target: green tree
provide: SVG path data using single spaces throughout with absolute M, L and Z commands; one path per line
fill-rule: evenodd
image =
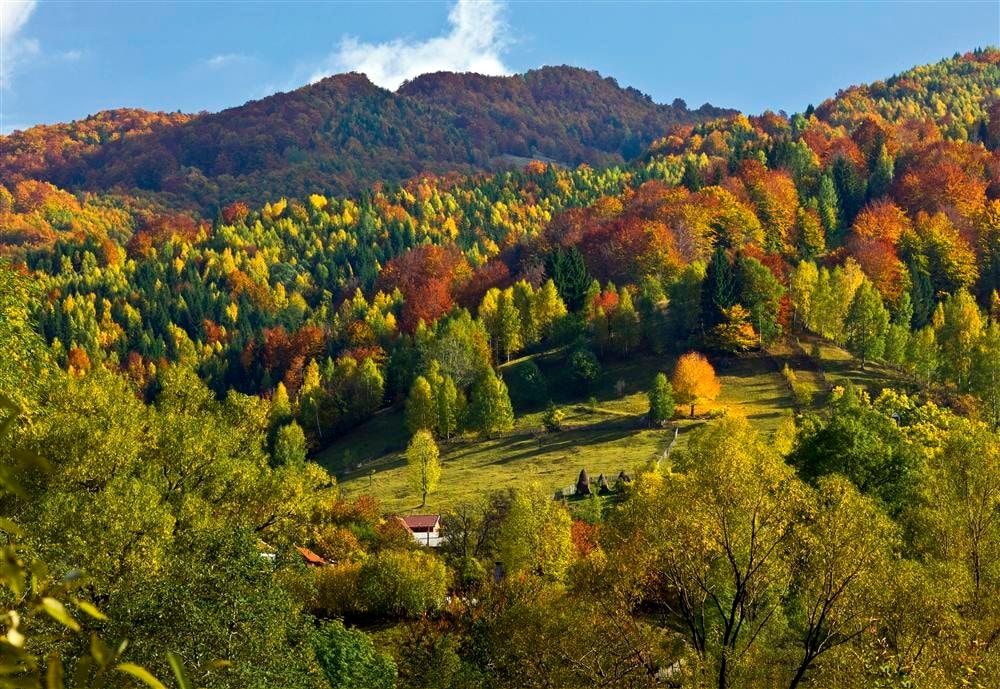
M 608 561 L 621 561 L 625 577 L 616 587 L 636 586 L 634 604 L 661 604 L 671 626 L 681 631 L 713 685 L 726 688 L 774 633 L 780 632 L 781 615 L 777 613 L 794 575 L 785 554 L 793 544 L 794 526 L 806 503 L 806 489 L 772 446 L 743 419 L 727 417 L 694 432 L 685 451 L 677 453 L 673 469 L 666 476 L 648 475 L 610 525 L 617 537 L 609 539 Z
M 849 351 L 860 359 L 862 371 L 868 361 L 881 358 L 885 351 L 886 339 L 890 317 L 876 288 L 866 280 L 858 288 L 848 310 L 844 323 L 847 347 Z
M 986 418 L 994 428 L 1000 427 L 1000 324 L 993 320 L 984 331 L 974 351 L 970 375 L 971 389 L 981 398 Z
M 884 143 L 881 143 L 877 151 L 873 163 L 872 170 L 867 183 L 867 197 L 869 201 L 877 199 L 888 193 L 892 184 L 894 173 L 894 160 L 889 154 Z
M 507 573 L 526 572 L 558 580 L 564 576 L 572 560 L 573 550 L 571 539 L 571 519 L 566 509 L 534 485 L 530 488 L 516 491 L 501 525 L 498 540 L 499 557 Z
M 525 342 L 522 331 L 521 313 L 515 303 L 513 290 L 509 288 L 500 293 L 497 304 L 496 315 L 496 339 L 498 352 L 503 355 L 508 362 L 511 358 L 511 354 L 521 349 Z
M 552 279 L 568 310 L 575 312 L 580 310 L 585 304 L 585 297 L 591 282 L 591 278 L 582 255 L 575 246 L 565 250 L 559 247 L 549 254 L 546 260 L 546 275 Z
M 960 390 L 967 390 L 975 349 L 983 331 L 983 320 L 981 311 L 970 293 L 963 289 L 947 298 L 942 307 L 943 319 L 937 331 L 937 338 L 940 349 L 943 372 L 956 383 Z
M 374 359 L 369 357 L 364 359 L 357 372 L 357 379 L 354 387 L 356 391 L 356 399 L 352 402 L 359 411 L 359 415 L 363 417 L 369 416 L 379 409 L 382 405 L 385 387 L 384 379 Z
M 532 309 L 535 322 L 543 339 L 548 339 L 552 337 L 553 325 L 567 314 L 567 308 L 557 289 L 554 281 L 550 278 L 535 292 Z
M 436 430 L 438 437 L 448 439 L 458 428 L 458 403 L 459 393 L 451 377 L 446 375 L 437 389 L 435 397 L 437 418 L 436 425 Z
M 820 479 L 802 521 L 795 530 L 793 551 L 798 561 L 790 593 L 793 600 L 791 626 L 799 638 L 800 657 L 788 686 L 795 689 L 818 664 L 816 659 L 841 645 L 850 643 L 870 628 L 871 620 L 879 615 L 884 594 L 885 579 L 893 564 L 893 548 L 896 538 L 896 527 L 872 500 L 859 494 L 852 484 L 841 476 L 834 475 Z
M 614 334 L 614 341 L 617 349 L 620 354 L 627 357 L 630 351 L 636 348 L 639 344 L 641 332 L 639 316 L 635 308 L 630 289 L 624 288 L 620 291 L 618 303 L 612 313 L 610 327 Z
M 406 453 L 409 480 L 410 484 L 421 497 L 421 508 L 426 505 L 427 496 L 436 490 L 441 474 L 441 467 L 438 448 L 431 433 L 426 430 L 418 430 L 414 435 L 407 448 Z
M 704 328 L 709 329 L 719 324 L 723 320 L 722 311 L 731 307 L 737 302 L 737 284 L 732 264 L 724 249 L 720 246 L 714 252 L 706 270 L 702 287 L 701 319 Z
M 739 303 L 743 304 L 750 311 L 750 322 L 759 336 L 762 343 L 771 343 L 781 335 L 782 329 L 779 319 L 782 298 L 785 290 L 769 269 L 754 258 L 741 255 L 737 263 L 735 279 Z
M 506 385 L 491 369 L 484 374 L 473 388 L 471 413 L 477 429 L 483 434 L 488 437 L 504 433 L 513 429 L 514 421 L 513 410 Z
M 684 169 L 680 183 L 690 191 L 695 192 L 699 191 L 702 187 L 703 183 L 700 169 L 696 161 L 693 157 L 686 157 L 684 161 Z
M 831 474 L 841 474 L 851 480 L 862 493 L 878 499 L 891 514 L 898 514 L 916 500 L 917 481 L 922 464 L 920 454 L 906 438 L 894 420 L 880 413 L 849 391 L 835 404 L 831 418 L 825 423 L 816 422 L 805 425 L 797 439 L 790 461 L 799 468 L 801 477 L 812 482 Z
M 839 198 L 833 180 L 829 174 L 823 174 L 820 179 L 818 198 L 818 210 L 827 238 L 837 238 L 839 234 L 841 215 Z
M 306 438 L 301 426 L 294 421 L 279 428 L 275 437 L 274 450 L 274 461 L 280 465 L 299 465 L 304 464 L 307 455 Z
M 672 386 L 664 373 L 658 373 L 655 377 L 651 388 L 648 394 L 650 406 L 648 416 L 650 424 L 657 425 L 672 418 L 675 410 Z
M 393 689 L 396 685 L 397 669 L 391 655 L 377 650 L 370 638 L 360 630 L 346 628 L 340 620 L 333 620 L 324 624 L 314 635 L 313 642 L 316 658 L 331 689 Z
M 906 351 L 906 367 L 923 387 L 927 387 L 934 379 L 939 368 L 940 355 L 935 333 L 932 326 L 928 325 L 913 333 L 909 340 Z
M 405 414 L 407 428 L 413 433 L 423 430 L 434 429 L 437 425 L 437 407 L 431 385 L 424 376 L 418 376 L 414 381 L 407 399 Z
M 361 596 L 369 612 L 378 615 L 417 617 L 440 609 L 444 605 L 448 587 L 448 571 L 442 559 L 427 552 L 404 550 L 383 550 L 365 560 L 359 574 L 359 584 Z
M 589 349 L 585 347 L 578 347 L 570 355 L 568 361 L 568 372 L 571 379 L 578 390 L 583 391 L 588 391 L 600 374 L 601 370 L 600 364 L 595 354 Z
M 512 286 L 513 302 L 518 312 L 522 346 L 529 346 L 536 343 L 540 336 L 540 326 L 536 317 L 535 300 L 535 291 L 527 281 L 521 279 Z
M 812 322 L 812 301 L 817 285 L 819 277 L 819 272 L 815 264 L 810 261 L 801 261 L 789 277 L 789 294 L 792 305 L 793 324 L 799 328 Z

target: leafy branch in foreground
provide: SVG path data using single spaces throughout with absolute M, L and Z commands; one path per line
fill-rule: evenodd
M 54 650 L 44 660 L 31 651 L 32 634 L 69 638 L 84 634 L 84 627 L 79 620 L 106 621 L 107 617 L 96 606 L 80 595 L 89 581 L 82 571 L 74 568 L 60 578 L 54 577 L 48 565 L 34 555 L 25 542 L 29 533 L 11 518 L 0 516 L 0 533 L 5 541 L 0 552 L 0 596 L 3 601 L 0 619 L 6 630 L 0 640 L 0 689 L 65 689 L 67 669 L 62 654 Z M 166 689 L 166 685 L 141 665 L 122 661 L 129 642 L 124 640 L 112 647 L 95 632 L 91 632 L 87 650 L 72 662 L 72 686 L 84 689 L 97 689 L 113 684 L 115 676 L 129 677 L 153 689 Z M 13 466 L 0 467 L 0 494 L 26 495 L 22 483 L 29 471 L 47 472 L 48 464 L 43 458 L 18 448 L 7 448 L 15 461 Z M 11 430 L 21 410 L 10 400 L 0 395 L 0 408 L 5 414 L 0 424 L 0 442 L 10 443 Z M 178 689 L 194 689 L 182 659 L 169 651 L 167 655 Z M 206 672 L 228 665 L 227 661 L 214 661 L 201 669 Z

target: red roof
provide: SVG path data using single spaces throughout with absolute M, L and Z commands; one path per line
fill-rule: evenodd
M 424 532 L 433 530 L 438 524 L 440 520 L 440 515 L 434 514 L 428 515 L 413 515 L 402 517 L 404 523 L 411 531 L 418 532 Z
M 328 563 L 319 555 L 307 548 L 296 546 L 296 550 L 300 553 L 306 562 L 313 565 L 324 565 Z

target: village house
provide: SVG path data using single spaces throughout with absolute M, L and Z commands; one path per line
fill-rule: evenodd
M 415 541 L 423 545 L 431 547 L 437 547 L 443 538 L 441 534 L 441 519 L 439 514 L 428 514 L 424 515 L 410 515 L 398 518 L 413 536 Z

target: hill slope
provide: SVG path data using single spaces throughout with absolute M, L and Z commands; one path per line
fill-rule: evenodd
M 0 172 L 6 180 L 41 179 L 69 189 L 163 192 L 174 205 L 209 209 L 236 199 L 305 194 L 318 191 L 337 194 L 356 193 L 376 182 L 396 183 L 421 172 L 473 172 L 492 169 L 505 157 L 543 157 L 570 164 L 611 164 L 634 156 L 675 123 L 694 123 L 732 112 L 706 105 L 692 112 L 680 101 L 661 106 L 634 89 L 624 89 L 594 72 L 557 66 L 508 77 L 444 73 L 421 76 L 394 93 L 381 89 L 359 74 L 338 75 L 288 93 L 281 93 L 218 113 L 193 116 L 133 115 L 136 125 L 131 135 L 93 137 L 81 146 L 74 133 L 82 129 L 91 135 L 91 120 L 122 120 L 113 114 L 96 115 L 75 126 L 37 127 L 5 137 Z

